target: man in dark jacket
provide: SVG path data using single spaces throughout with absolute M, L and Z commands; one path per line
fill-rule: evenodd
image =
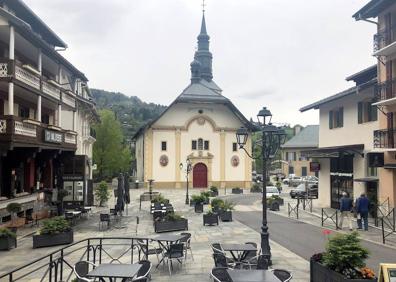
M 352 217 L 351 210 L 352 212 L 353 202 L 352 200 L 345 191 L 342 193 L 342 197 L 340 200 L 340 209 L 341 215 L 339 227 L 342 229 L 343 227 L 343 223 L 345 216 L 348 220 L 349 229 L 352 230 Z
M 364 224 L 364 228 L 366 232 L 368 229 L 368 217 L 370 201 L 369 200 L 363 192 L 360 197 L 357 199 L 356 206 L 357 213 L 358 215 L 358 219 L 360 218 L 362 220 L 358 220 L 358 222 L 358 229 L 362 229 L 362 221 Z

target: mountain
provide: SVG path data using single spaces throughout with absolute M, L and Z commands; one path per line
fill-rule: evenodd
M 131 138 L 142 125 L 151 120 L 159 116 L 166 108 L 166 106 L 152 103 L 147 103 L 135 96 L 130 97 L 118 92 L 113 92 L 97 89 L 90 89 L 96 103 L 98 110 L 103 109 L 110 109 L 114 111 L 117 119 L 121 122 L 123 130 L 127 140 L 131 140 Z

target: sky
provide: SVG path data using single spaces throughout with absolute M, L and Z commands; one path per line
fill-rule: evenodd
M 372 39 L 377 27 L 373 24 L 354 20 L 351 16 L 369 0 L 206 0 L 206 20 L 213 60 L 214 81 L 223 89 L 223 95 L 230 99 L 248 119 L 255 116 L 264 105 L 271 110 L 274 122 L 294 124 L 318 124 L 318 110 L 313 110 L 300 114 L 299 108 L 353 86 L 353 82 L 345 82 L 346 77 L 376 63 L 372 53 Z M 169 105 L 190 83 L 190 65 L 196 48 L 202 13 L 202 0 L 25 0 L 26 4 L 39 16 L 67 43 L 69 48 L 61 53 L 89 77 L 89 87 L 124 93 L 129 96 L 139 96 L 143 101 Z

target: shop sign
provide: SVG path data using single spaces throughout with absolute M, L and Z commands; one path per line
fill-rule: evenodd
M 79 181 L 83 180 L 83 176 L 79 175 L 64 175 L 62 177 L 64 182 L 65 181 Z
M 45 142 L 56 143 L 62 143 L 63 141 L 63 134 L 58 132 L 47 130 L 45 130 L 44 138 Z
M 330 175 L 333 176 L 348 177 L 353 177 L 353 174 L 351 173 L 345 173 L 331 172 Z
M 320 163 L 318 162 L 310 162 L 310 172 L 319 172 L 320 170 Z

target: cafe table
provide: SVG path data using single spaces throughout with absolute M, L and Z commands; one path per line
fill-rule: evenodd
M 140 264 L 100 264 L 95 268 L 88 273 L 87 276 L 91 278 L 97 278 L 101 280 L 99 281 L 104 281 L 105 278 L 107 278 L 112 282 L 116 282 L 116 279 L 119 278 L 121 279 L 132 278 L 137 274 L 142 265 Z
M 185 237 L 185 235 L 169 234 L 161 234 L 154 236 L 148 238 L 153 241 L 157 241 L 162 249 L 163 249 L 164 253 L 168 252 L 171 244 L 174 244 L 179 242 L 179 241 Z M 160 261 L 156 268 L 164 261 L 164 256 Z
M 221 244 L 221 249 L 222 247 L 223 251 L 227 251 L 231 253 L 232 256 L 236 262 L 240 262 L 244 260 L 245 259 L 248 252 L 253 251 L 251 252 L 257 251 L 257 248 L 251 244 Z
M 228 273 L 233 282 L 281 282 L 281 280 L 274 275 L 272 271 L 266 270 L 247 270 L 231 269 L 227 269 L 227 273 Z

